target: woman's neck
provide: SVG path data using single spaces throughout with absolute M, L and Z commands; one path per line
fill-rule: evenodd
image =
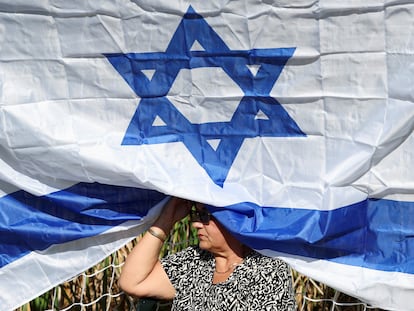
M 219 256 L 217 255 L 213 258 L 215 258 L 215 266 L 212 280 L 213 284 L 221 283 L 225 281 L 226 281 L 236 268 L 237 266 L 242 264 L 243 262 L 243 257 L 237 255 L 237 254 L 234 253 L 228 256 Z

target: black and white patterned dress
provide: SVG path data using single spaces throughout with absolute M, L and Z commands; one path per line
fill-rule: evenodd
M 190 247 L 180 252 L 163 258 L 161 262 L 176 291 L 172 310 L 195 310 L 206 311 L 221 310 L 225 311 L 234 310 L 253 310 L 257 311 L 264 310 L 295 310 L 296 306 L 293 291 L 290 270 L 286 263 L 278 259 L 263 256 L 256 252 L 253 252 L 245 258 L 243 263 L 235 268 L 233 272 L 225 282 L 213 284 L 212 280 L 215 267 L 212 254 L 197 247 Z

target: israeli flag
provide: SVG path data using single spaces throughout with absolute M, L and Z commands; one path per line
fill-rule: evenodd
M 0 310 L 11 310 L 91 266 L 146 229 L 158 215 L 170 195 L 206 203 L 219 220 L 243 242 L 264 254 L 284 258 L 298 271 L 377 307 L 392 310 L 413 310 L 414 280 L 414 26 L 414 5 L 410 1 L 358 0 L 189 1 L 108 0 L 91 2 L 50 0 L 46 2 L 19 0 L 0 0 L 0 278 Z

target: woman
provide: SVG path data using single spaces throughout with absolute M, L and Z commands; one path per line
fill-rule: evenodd
M 295 310 L 295 304 L 289 267 L 280 260 L 263 256 L 245 246 L 237 240 L 214 218 L 202 204 L 197 203 L 196 209 L 191 209 L 192 203 L 178 198 L 172 198 L 166 205 L 160 216 L 130 253 L 123 268 L 119 282 L 122 289 L 133 296 L 142 297 L 151 297 L 164 300 L 173 300 L 173 310 Z M 178 253 L 168 256 L 160 261 L 159 254 L 163 244 L 174 223 L 187 216 L 190 211 L 193 227 L 197 229 L 199 241 L 199 247 L 190 247 Z

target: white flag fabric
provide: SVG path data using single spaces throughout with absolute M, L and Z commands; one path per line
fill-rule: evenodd
M 0 0 L 0 290 L 0 310 L 11 310 L 91 266 L 146 229 L 157 216 L 170 194 L 208 204 L 213 215 L 246 244 L 267 255 L 284 258 L 298 271 L 377 307 L 393 310 L 413 310 L 414 276 L 414 2 L 399 0 L 351 0 L 191 1 L 105 0 L 92 2 L 52 0 L 46 1 Z

